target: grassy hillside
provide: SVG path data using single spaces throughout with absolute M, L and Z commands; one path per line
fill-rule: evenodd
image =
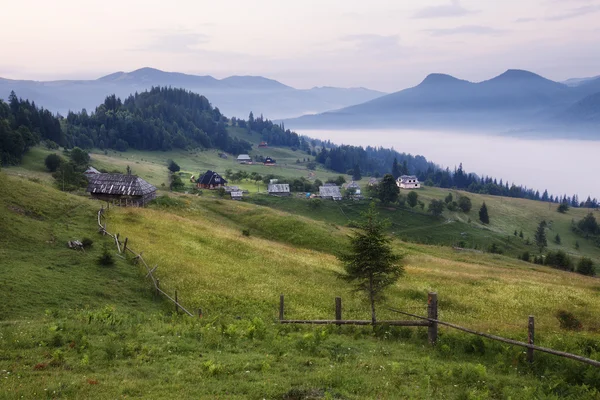
M 107 229 L 129 239 L 129 246 L 141 252 L 149 264 L 156 265 L 162 288 L 171 294 L 176 288 L 183 305 L 192 310 L 203 309 L 204 319 L 175 316 L 172 305 L 154 297 L 141 269 L 118 257 L 114 267 L 100 267 L 95 261 L 107 240 L 97 233 L 95 214 L 101 203 L 55 190 L 40 165 L 46 151 L 35 149 L 22 167 L 7 169 L 0 173 L 0 253 L 4 273 L 0 279 L 0 370 L 4 372 L 1 398 L 174 398 L 265 398 L 288 399 L 321 398 L 553 398 L 598 399 L 599 370 L 570 361 L 537 353 L 534 366 L 526 364 L 522 350 L 443 329 L 435 350 L 426 345 L 426 330 L 413 328 L 292 327 L 275 324 L 279 293 L 286 294 L 286 315 L 290 318 L 332 318 L 334 296 L 343 297 L 344 317 L 367 319 L 367 306 L 336 274 L 342 270 L 335 255 L 347 245 L 348 224 L 367 204 L 325 202 L 315 211 L 301 198 L 276 199 L 253 193 L 247 201 L 235 202 L 213 196 L 172 195 L 172 201 L 142 209 L 110 208 Z M 528 314 L 536 316 L 536 344 L 600 359 L 600 280 L 518 261 L 515 257 L 454 250 L 448 246 L 418 244 L 411 241 L 452 244 L 465 232 L 479 247 L 511 237 L 507 252 L 522 250 L 512 232 L 521 228 L 531 238 L 539 217 L 549 220 L 568 246 L 570 219 L 585 215 L 578 209 L 562 215 L 542 203 L 467 194 L 475 205 L 470 214 L 448 213 L 439 219 L 410 210 L 380 208 L 380 212 L 393 221 L 394 249 L 405 256 L 406 274 L 389 294 L 386 304 L 423 315 L 428 291 L 437 291 L 440 301 L 440 319 L 525 341 Z M 123 154 L 140 160 L 133 167 L 149 175 L 165 173 L 164 153 Z M 582 324 L 580 332 L 562 329 L 556 316 L 559 310 L 571 312 Z M 84 253 L 68 249 L 65 241 L 90 237 L 95 245 Z M 485 228 L 475 222 L 479 203 L 485 200 L 490 210 L 491 225 Z M 419 192 L 423 200 L 444 197 L 448 191 L 427 188 Z M 581 253 L 597 256 L 581 239 Z M 106 156 L 107 166 L 119 165 L 118 157 Z M 380 308 L 380 318 L 399 318 Z

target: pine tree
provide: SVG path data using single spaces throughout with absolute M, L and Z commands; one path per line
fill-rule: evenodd
M 393 179 L 398 179 L 402 174 L 399 166 L 397 158 L 394 158 L 393 164 L 392 167 L 392 176 L 395 178 Z
M 534 237 L 535 241 L 536 244 L 539 249 L 539 252 L 542 253 L 543 251 L 547 246 L 547 241 L 546 234 L 545 230 L 547 225 L 545 221 L 541 221 L 537 229 Z
M 479 217 L 480 221 L 484 224 L 489 224 L 490 221 L 487 207 L 485 203 L 486 202 L 484 202 L 481 207 L 479 213 Z
M 383 204 L 395 203 L 398 199 L 399 193 L 399 189 L 393 176 L 389 174 L 386 174 L 379 185 L 378 192 L 378 197 Z
M 558 233 L 555 237 L 555 243 L 560 245 L 561 243 L 561 239 L 559 234 Z
M 359 223 L 359 228 L 350 239 L 350 251 L 337 257 L 344 263 L 344 274 L 339 277 L 354 285 L 356 291 L 363 292 L 367 295 L 370 304 L 372 324 L 376 325 L 376 316 L 375 303 L 383 297 L 383 293 L 386 288 L 396 283 L 404 272 L 401 262 L 402 257 L 393 253 L 389 238 L 385 235 L 386 221 L 381 220 L 372 203 L 368 211 L 363 214 L 363 221 Z

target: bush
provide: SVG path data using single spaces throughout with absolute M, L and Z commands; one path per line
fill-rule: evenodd
M 495 243 L 494 243 L 488 248 L 488 252 L 494 254 L 503 254 L 503 250 Z
M 317 198 L 313 198 L 315 199 L 310 199 L 308 203 L 308 207 L 312 210 L 316 210 L 322 207 L 322 200 Z
M 567 330 L 581 330 L 583 327 L 580 321 L 575 317 L 573 313 L 564 310 L 560 310 L 556 312 L 556 316 L 559 321 L 560 327 Z
M 242 235 L 246 237 L 249 237 L 250 235 L 250 230 L 248 229 L 242 229 Z
M 557 207 L 557 211 L 560 213 L 566 213 L 569 209 L 569 205 L 566 203 L 562 203 Z
M 453 201 L 453 197 L 452 193 L 449 193 L 445 198 L 445 203 L 448 204 L 452 202 Z
M 173 173 L 180 171 L 180 167 L 176 162 L 172 160 L 168 160 L 168 169 Z
M 580 259 L 577 265 L 576 272 L 583 275 L 591 276 L 595 276 L 595 270 L 593 261 L 589 258 L 585 257 Z
M 445 207 L 445 203 L 443 201 L 439 200 L 431 200 L 431 201 L 428 207 L 428 211 L 432 213 L 435 216 L 440 216 L 443 212 Z
M 458 210 L 458 204 L 455 202 L 453 201 L 447 204 L 447 206 L 448 210 L 453 212 Z
M 522 253 L 522 254 L 519 258 L 524 261 L 529 262 L 531 257 L 529 251 L 526 251 Z
M 116 263 L 113 256 L 110 252 L 107 245 L 105 244 L 103 248 L 102 254 L 98 257 L 97 262 L 99 265 L 104 266 L 112 266 Z
M 418 193 L 414 191 L 410 191 L 412 192 L 409 192 L 406 199 L 410 207 L 413 208 L 418 204 Z
M 90 248 L 93 244 L 93 240 L 87 237 L 86 237 L 82 239 L 82 244 L 84 248 Z
M 458 203 L 458 207 L 465 213 L 471 212 L 470 211 L 472 207 L 472 204 L 471 199 L 465 196 L 461 196 L 459 199 Z
M 47 169 L 51 172 L 55 172 L 58 168 L 60 165 L 62 161 L 62 159 L 59 155 L 55 154 L 50 154 L 46 157 L 45 161 L 45 165 Z
M 557 252 L 549 251 L 545 258 L 544 263 L 546 266 L 550 266 L 556 268 L 568 271 L 573 271 L 573 262 L 569 256 L 562 250 L 555 251 Z

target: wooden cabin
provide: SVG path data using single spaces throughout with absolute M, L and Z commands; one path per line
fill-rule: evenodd
M 227 181 L 216 172 L 209 170 L 207 172 L 199 177 L 197 181 L 197 187 L 203 189 L 217 189 L 223 187 L 227 184 Z
M 265 141 L 261 141 L 259 145 L 257 146 L 260 148 L 264 148 L 268 147 L 268 143 Z
M 264 165 L 267 166 L 271 166 L 276 164 L 276 160 L 270 157 L 266 157 L 264 161 Z
M 87 190 L 93 198 L 106 201 L 121 206 L 127 206 L 142 207 L 152 200 L 156 197 L 156 187 L 135 175 L 109 174 L 100 173 L 94 174 L 88 176 L 88 185 Z
M 252 164 L 252 158 L 247 154 L 240 154 L 237 158 L 237 162 L 241 164 Z
M 329 184 L 325 184 L 325 185 L 319 187 L 319 197 L 323 199 L 331 199 L 335 201 L 337 201 L 342 200 L 342 196 L 340 190 L 340 188 L 336 185 Z
M 276 183 L 270 183 L 268 186 L 268 194 L 273 196 L 286 197 L 291 195 L 290 188 L 289 184 L 279 184 L 275 182 Z

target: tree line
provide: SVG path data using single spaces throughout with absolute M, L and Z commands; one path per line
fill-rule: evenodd
M 28 149 L 37 144 L 42 140 L 46 140 L 54 146 L 63 142 L 63 136 L 59 119 L 50 112 L 42 108 L 38 108 L 34 102 L 18 98 L 13 90 L 9 96 L 7 103 L 0 99 L 0 163 L 3 165 L 9 165 L 18 164 Z
M 159 150 L 166 151 L 176 148 L 182 149 L 191 148 L 217 148 L 227 152 L 236 154 L 248 152 L 251 148 L 251 143 L 230 136 L 227 131 L 227 118 L 221 114 L 218 108 L 212 106 L 206 97 L 181 89 L 154 87 L 147 91 L 131 95 L 123 101 L 114 95 L 109 96 L 89 115 L 85 109 L 77 113 L 69 112 L 66 118 L 66 138 L 68 147 L 78 146 L 85 149 L 94 147 L 115 149 L 119 151 L 125 151 L 129 148 L 141 150 Z

